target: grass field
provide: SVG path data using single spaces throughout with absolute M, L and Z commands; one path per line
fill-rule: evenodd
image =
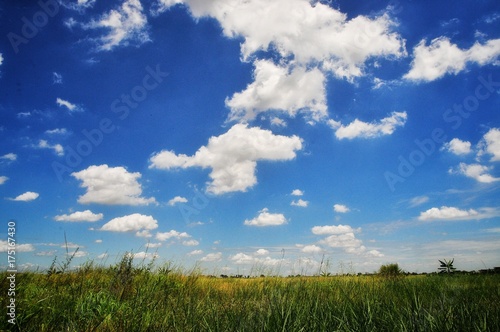
M 1 322 L 0 329 L 18 331 L 395 331 L 500 331 L 500 275 L 424 275 L 387 278 L 376 276 L 285 277 L 229 278 L 214 278 L 200 275 L 194 272 L 186 274 L 164 268 L 152 271 L 150 266 L 133 267 L 131 260 L 123 259 L 119 264 L 105 268 L 89 264 L 74 271 L 59 273 L 19 273 L 16 277 L 16 325 L 9 324 L 5 313 Z M 2 307 L 6 313 L 8 281 L 6 272 L 0 274 Z

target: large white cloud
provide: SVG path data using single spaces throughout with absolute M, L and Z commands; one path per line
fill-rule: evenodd
M 93 203 L 109 205 L 145 205 L 156 202 L 155 197 L 147 198 L 141 197 L 142 192 L 142 188 L 138 181 L 141 176 L 139 172 L 129 173 L 124 167 L 109 167 L 105 164 L 100 166 L 93 165 L 81 171 L 72 173 L 71 175 L 82 182 L 81 187 L 86 188 L 87 192 L 83 195 L 79 197 L 78 202 L 82 204 L 88 204 Z
M 318 242 L 319 244 L 333 248 L 340 248 L 345 252 L 349 254 L 362 255 L 366 257 L 383 257 L 384 255 L 377 250 L 373 250 L 367 251 L 367 248 L 363 244 L 362 240 L 358 239 L 354 233 L 361 232 L 361 228 L 354 229 L 349 225 L 327 225 L 323 226 L 314 226 L 311 230 L 314 235 L 329 235 Z M 314 252 L 320 252 L 315 246 L 306 246 L 307 250 Z
M 275 213 L 269 213 L 269 211 L 266 207 L 259 212 L 258 216 L 252 219 L 244 221 L 244 225 L 251 226 L 265 227 L 266 226 L 277 226 L 285 224 L 288 222 L 286 218 L 283 214 Z
M 255 172 L 258 161 L 264 160 L 275 161 L 295 159 L 296 151 L 302 149 L 302 140 L 296 136 L 290 137 L 275 135 L 270 131 L 254 127 L 250 128 L 243 124 L 236 124 L 227 132 L 217 137 L 211 137 L 207 145 L 201 147 L 192 157 L 183 154 L 177 155 L 171 151 L 162 151 L 155 154 L 150 158 L 150 168 L 155 168 L 168 170 L 178 168 L 200 167 L 212 169 L 210 176 L 212 180 L 209 184 L 207 190 L 215 194 L 220 194 L 237 191 L 245 191 L 257 183 Z
M 86 211 L 79 211 L 72 213 L 68 215 L 67 214 L 59 215 L 55 216 L 54 219 L 56 221 L 77 222 L 95 222 L 100 220 L 103 218 L 103 214 L 101 213 L 96 214 L 89 210 L 84 210 Z
M 448 38 L 444 37 L 440 37 L 431 41 L 430 45 L 426 45 L 426 40 L 422 40 L 413 50 L 414 59 L 412 63 L 410 71 L 404 75 L 405 79 L 417 81 L 432 81 L 440 78 L 448 74 L 457 74 L 466 68 L 467 63 L 475 63 L 482 65 L 494 63 L 500 54 L 500 39 L 496 39 L 490 40 L 483 44 L 476 42 L 470 49 L 460 49 L 456 44 L 452 44 Z
M 396 129 L 397 127 L 401 127 L 405 125 L 407 117 L 407 112 L 394 112 L 388 117 L 384 118 L 377 122 L 367 123 L 356 119 L 347 126 L 342 125 L 341 123 L 333 120 L 329 120 L 329 124 L 335 131 L 335 136 L 339 139 L 369 138 L 392 134 Z
M 175 239 L 177 240 L 189 238 L 192 236 L 185 232 L 179 232 L 175 230 L 172 230 L 168 232 L 158 232 L 155 237 L 157 240 L 162 241 L 166 241 L 170 239 Z
M 244 91 L 234 94 L 230 99 L 226 99 L 226 104 L 231 110 L 228 120 L 244 121 L 253 120 L 260 113 L 269 110 L 275 110 L 283 112 L 292 117 L 294 117 L 298 111 L 302 110 L 308 113 L 312 119 L 316 121 L 321 119 L 327 117 L 327 111 L 325 91 L 325 76 L 319 69 L 315 68 L 308 70 L 303 67 L 292 67 L 276 65 L 271 61 L 267 60 L 258 60 L 254 62 L 255 69 L 254 72 L 254 82 L 248 85 Z
M 313 4 L 307 0 L 252 0 L 248 1 L 234 0 L 216 0 L 212 1 L 192 0 L 184 0 L 195 18 L 207 16 L 217 19 L 223 30 L 224 35 L 230 38 L 243 38 L 241 49 L 243 59 L 247 59 L 258 51 L 273 49 L 284 58 L 292 57 L 296 62 L 303 63 L 322 61 L 331 61 L 332 70 L 337 74 L 341 69 L 346 76 L 356 76 L 367 59 L 374 56 L 400 56 L 405 54 L 404 42 L 398 34 L 390 30 L 395 23 L 386 14 L 375 18 L 360 16 L 348 20 L 347 15 L 327 5 L 317 2 Z M 163 0 L 165 8 L 181 1 Z
M 140 45 L 151 40 L 148 33 L 147 17 L 143 12 L 143 8 L 139 0 L 125 0 L 120 7 L 111 10 L 97 19 L 93 19 L 87 23 L 81 23 L 71 18 L 64 23 L 71 28 L 78 26 L 85 30 L 98 30 L 96 31 L 106 30 L 106 33 L 100 37 L 91 39 L 96 45 L 96 51 L 109 51 L 118 46 L 125 46 L 130 44 L 135 45 Z M 81 10 L 92 5 L 94 1 L 87 1 L 81 6 L 75 6 L 75 9 Z
M 129 215 L 112 219 L 101 227 L 101 230 L 105 231 L 118 232 L 136 232 L 136 235 L 142 237 L 148 237 L 150 236 L 149 232 L 154 229 L 158 228 L 158 222 L 152 216 L 139 214 L 138 212 L 133 214 Z

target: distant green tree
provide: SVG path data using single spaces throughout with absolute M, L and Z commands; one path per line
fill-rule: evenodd
M 386 277 L 395 277 L 399 276 L 404 272 L 398 267 L 400 266 L 396 263 L 394 263 L 390 264 L 382 265 L 379 269 L 379 275 Z
M 452 273 L 457 269 L 453 266 L 454 260 L 454 259 L 449 260 L 444 259 L 443 261 L 439 260 L 438 260 L 440 263 L 441 264 L 439 268 L 438 267 L 439 273 Z

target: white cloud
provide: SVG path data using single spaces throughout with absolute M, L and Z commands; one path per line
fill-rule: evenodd
M 31 244 L 22 244 L 16 243 L 16 244 L 15 248 L 16 252 L 30 252 L 35 251 L 35 247 Z M 0 240 L 0 252 L 7 252 L 7 251 L 12 249 L 14 247 L 9 246 L 9 244 L 7 240 Z
M 327 235 L 331 234 L 335 235 L 339 234 L 352 233 L 356 231 L 359 231 L 359 229 L 355 230 L 351 226 L 347 225 L 337 225 L 339 226 L 331 225 L 327 225 L 325 226 L 314 226 L 311 230 L 313 234 L 318 235 Z
M 261 256 L 268 255 L 269 253 L 269 251 L 265 249 L 261 248 L 262 249 L 258 249 L 255 253 L 256 255 Z
M 88 204 L 93 203 L 111 205 L 147 205 L 151 203 L 156 203 L 155 197 L 147 198 L 141 197 L 142 192 L 142 188 L 137 180 L 142 176 L 139 172 L 133 173 L 129 173 L 124 167 L 109 167 L 105 164 L 100 166 L 93 165 L 81 171 L 72 173 L 71 175 L 82 182 L 81 187 L 87 189 L 86 193 L 78 198 L 78 202 L 82 204 Z
M 212 169 L 210 176 L 212 180 L 208 185 L 207 191 L 216 194 L 239 191 L 245 191 L 257 183 L 255 172 L 257 165 L 257 161 L 264 160 L 276 161 L 295 159 L 296 151 L 302 149 L 302 140 L 296 136 L 290 137 L 275 135 L 270 131 L 255 127 L 249 128 L 243 124 L 236 124 L 227 132 L 217 137 L 211 137 L 207 145 L 201 147 L 192 157 L 182 154 L 178 155 L 170 151 L 162 151 L 153 155 L 150 159 L 150 168 L 155 168 L 169 170 L 175 168 L 199 167 Z
M 38 144 L 33 146 L 34 148 L 43 149 L 51 149 L 59 156 L 63 156 L 64 154 L 64 149 L 61 144 L 56 144 L 52 145 L 47 142 L 49 141 L 44 140 L 40 140 Z
M 484 183 L 490 183 L 500 181 L 500 178 L 496 178 L 488 173 L 493 167 L 490 167 L 478 164 L 470 164 L 460 163 L 457 170 L 450 169 L 450 173 L 457 173 L 474 179 L 479 182 Z
M 453 138 L 450 142 L 444 144 L 442 148 L 444 150 L 446 150 L 456 155 L 465 155 L 470 153 L 471 151 L 471 143 L 467 141 L 463 141 L 457 138 Z
M 52 74 L 53 80 L 53 84 L 62 84 L 63 82 L 63 80 L 62 75 L 56 72 L 53 72 L 53 76 Z
M 96 257 L 99 259 L 104 259 L 108 257 L 108 254 L 107 253 L 103 253 L 99 255 Z
M 359 253 L 365 250 L 365 246 L 362 246 L 362 241 L 356 238 L 355 234 L 351 232 L 335 235 L 331 235 L 327 237 L 320 241 L 320 243 L 334 248 L 340 248 L 349 249 L 348 253 Z
M 166 241 L 170 239 L 175 239 L 179 240 L 182 239 L 189 238 L 192 236 L 185 232 L 179 232 L 175 230 L 172 230 L 168 232 L 162 232 L 164 233 L 158 232 L 155 237 L 155 238 L 160 241 Z
M 160 256 L 156 253 L 150 253 L 143 251 L 135 253 L 128 253 L 128 256 L 133 258 L 134 259 L 155 259 L 159 257 Z
M 366 251 L 366 255 L 369 257 L 375 257 L 377 258 L 384 257 L 384 253 L 383 255 L 380 251 L 376 250 L 371 250 L 367 252 Z
M 234 255 L 229 258 L 234 264 L 243 265 L 255 265 L 257 264 L 269 266 L 274 266 L 279 264 L 283 260 L 279 259 L 275 259 L 268 256 L 266 257 L 254 257 L 254 256 L 243 253 L 242 254 L 241 252 Z
M 418 219 L 422 221 L 445 220 L 451 221 L 460 220 L 476 220 L 487 219 L 496 217 L 500 216 L 500 210 L 497 208 L 485 207 L 477 209 L 461 210 L 455 207 L 443 206 L 439 208 L 435 207 L 420 213 Z
M 220 261 L 222 258 L 222 253 L 220 252 L 216 252 L 218 253 L 212 253 L 208 254 L 200 259 L 200 261 L 207 262 L 213 262 Z
M 194 250 L 188 253 L 189 256 L 199 255 L 203 254 L 203 250 Z
M 97 243 L 101 243 L 104 241 L 101 239 L 97 239 L 93 242 Z
M 230 99 L 226 99 L 226 106 L 231 109 L 228 120 L 231 121 L 247 121 L 254 120 L 258 114 L 270 110 L 283 112 L 293 118 L 299 110 L 309 114 L 312 119 L 317 121 L 323 118 L 327 117 L 327 111 L 325 91 L 325 76 L 319 69 L 315 68 L 308 70 L 302 67 L 292 67 L 279 65 L 275 65 L 272 61 L 266 60 L 256 60 L 254 63 L 255 68 L 254 73 L 254 82 L 248 85 L 244 91 L 234 94 Z
M 5 176 L 0 176 L 0 185 L 3 185 L 9 178 Z
M 109 51 L 118 46 L 122 45 L 126 46 L 130 44 L 136 45 L 140 45 L 150 40 L 148 32 L 147 17 L 143 12 L 142 6 L 139 0 L 125 0 L 120 8 L 114 9 L 105 14 L 97 20 L 93 20 L 87 24 L 80 24 L 83 29 L 94 29 L 98 30 L 107 29 L 107 33 L 96 40 L 98 51 Z M 74 21 L 72 25 L 76 24 Z
M 48 130 L 44 132 L 47 134 L 52 135 L 64 135 L 68 134 L 68 130 L 65 128 L 56 128 L 52 130 Z
M 347 126 L 342 125 L 341 123 L 333 120 L 329 120 L 329 124 L 335 131 L 335 136 L 339 139 L 369 138 L 372 138 L 391 134 L 395 131 L 397 127 L 401 127 L 405 125 L 407 117 L 407 112 L 394 112 L 388 117 L 384 118 L 377 122 L 367 123 L 356 119 Z
M 93 6 L 96 0 L 77 0 L 75 4 L 75 2 L 61 2 L 60 4 L 66 8 L 74 10 L 81 12 L 85 11 L 84 10 Z
M 361 15 L 347 21 L 347 15 L 325 4 L 318 2 L 312 3 L 307 0 L 277 0 L 270 2 L 266 0 L 241 1 L 237 0 L 217 0 L 208 2 L 192 0 L 184 0 L 195 18 L 209 16 L 218 20 L 227 38 L 243 38 L 241 45 L 242 58 L 246 61 L 254 54 L 259 51 L 274 50 L 284 59 L 292 58 L 296 63 L 303 64 L 323 62 L 326 70 L 331 70 L 336 76 L 349 78 L 361 75 L 366 60 L 373 57 L 399 57 L 405 55 L 404 42 L 397 33 L 390 32 L 395 23 L 386 14 L 372 19 Z M 164 1 L 165 9 L 180 1 Z
M 60 99 L 62 98 L 58 98 L 57 97 L 56 102 L 58 105 L 58 106 L 67 108 L 70 112 L 73 112 L 82 111 L 83 109 L 77 105 L 70 102 L 66 100 Z
M 151 243 L 149 242 L 145 244 L 146 248 L 158 248 L 162 246 L 162 243 L 161 242 L 155 243 Z
M 291 195 L 296 196 L 300 196 L 304 195 L 303 191 L 298 189 L 296 189 L 292 191 Z
M 255 261 L 254 257 L 243 253 L 238 253 L 233 256 L 230 257 L 230 260 L 234 262 L 236 264 L 254 264 L 255 262 Z
M 180 196 L 176 196 L 168 201 L 168 205 L 171 206 L 173 206 L 177 204 L 178 203 L 186 203 L 189 201 L 185 198 Z
M 492 155 L 491 161 L 500 161 L 500 129 L 498 128 L 492 128 L 484 135 L 483 139 L 483 143 L 485 147 L 485 151 L 488 153 Z
M 460 49 L 456 44 L 452 44 L 448 38 L 444 37 L 433 39 L 428 47 L 426 44 L 426 40 L 422 40 L 413 50 L 414 59 L 412 63 L 410 71 L 404 75 L 405 79 L 417 81 L 432 81 L 440 78 L 447 74 L 457 74 L 466 68 L 467 63 L 476 63 L 481 66 L 495 62 L 500 53 L 500 39 L 489 40 L 484 45 L 477 42 L 470 48 L 466 50 Z
M 13 153 L 8 153 L 0 157 L 0 159 L 11 161 L 13 161 L 17 160 L 17 155 Z
M 441 208 L 434 207 L 425 211 L 420 213 L 418 219 L 422 221 L 441 220 L 463 220 L 474 219 L 479 216 L 479 212 L 473 209 L 465 210 L 461 210 L 455 207 L 442 206 Z
M 245 220 L 243 225 L 263 227 L 267 226 L 277 226 L 282 225 L 287 223 L 287 220 L 283 214 L 269 213 L 267 208 L 265 208 L 260 211 L 258 216 L 250 220 Z
M 0 53 L 0 65 L 2 65 L 4 59 L 2 53 Z
M 32 201 L 38 198 L 39 196 L 39 194 L 35 192 L 28 191 L 10 200 L 17 201 L 23 201 L 25 202 Z
M 95 222 L 100 220 L 104 217 L 102 213 L 95 214 L 91 211 L 90 210 L 86 210 L 84 211 L 78 211 L 73 213 L 69 215 L 66 214 L 62 215 L 58 215 L 54 217 L 55 222 L 56 221 L 79 222 Z
M 199 242 L 198 241 L 193 239 L 194 240 L 187 240 L 182 242 L 183 245 L 186 246 L 198 246 L 199 244 Z
M 324 250 L 320 247 L 315 245 L 305 245 L 301 250 L 302 252 L 307 253 L 319 253 L 323 251 Z
M 130 215 L 129 215 L 112 219 L 101 227 L 101 230 L 105 231 L 118 232 L 136 232 L 136 236 L 143 237 L 148 237 L 150 231 L 156 229 L 158 226 L 157 220 L 156 220 L 151 216 L 135 213 Z
M 415 207 L 423 204 L 429 201 L 429 197 L 427 196 L 417 196 L 411 199 L 410 198 L 409 204 L 410 202 L 410 207 Z
M 335 212 L 340 213 L 346 213 L 350 211 L 350 210 L 346 205 L 340 204 L 334 204 L 333 208 Z
M 310 202 L 300 199 L 296 201 L 292 201 L 291 204 L 291 206 L 303 207 L 307 207 L 309 203 Z

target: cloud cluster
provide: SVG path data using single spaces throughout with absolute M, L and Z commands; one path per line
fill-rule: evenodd
M 467 141 L 463 141 L 457 138 L 454 138 L 449 142 L 443 145 L 443 150 L 446 150 L 456 155 L 465 155 L 470 153 L 471 151 L 471 143 Z
M 141 197 L 142 192 L 142 188 L 137 180 L 141 177 L 141 173 L 129 173 L 124 167 L 110 167 L 106 164 L 98 166 L 94 165 L 81 171 L 72 173 L 71 175 L 82 182 L 80 187 L 86 188 L 87 192 L 78 198 L 78 202 L 82 204 L 88 204 L 93 203 L 109 205 L 146 205 L 157 202 L 154 197 L 148 198 Z
M 434 207 L 420 213 L 418 220 L 423 221 L 429 221 L 444 220 L 448 221 L 471 220 L 476 220 L 492 218 L 500 216 L 500 212 L 498 208 L 484 207 L 476 210 L 476 209 L 463 210 L 455 207 L 442 206 L 441 208 Z
M 245 191 L 257 183 L 256 173 L 257 162 L 262 160 L 277 161 L 294 159 L 297 151 L 302 149 L 302 140 L 296 136 L 290 137 L 275 135 L 270 131 L 254 127 L 250 128 L 243 124 L 236 124 L 227 132 L 217 137 L 211 137 L 207 145 L 201 147 L 192 157 L 182 154 L 178 155 L 171 151 L 162 151 L 155 154 L 150 158 L 150 168 L 169 170 L 179 168 L 199 167 L 212 169 L 210 176 L 212 180 L 208 185 L 207 191 L 217 195 L 237 191 Z
M 348 225 L 327 225 L 323 226 L 314 226 L 311 230 L 314 235 L 327 235 L 325 238 L 321 239 L 318 243 L 325 246 L 333 248 L 340 248 L 345 252 L 349 254 L 363 255 L 367 257 L 383 257 L 383 254 L 376 250 L 367 251 L 361 240 L 356 237 L 355 233 L 360 232 L 361 228 L 354 229 Z M 320 251 L 315 247 L 310 247 L 306 250 L 313 251 Z

